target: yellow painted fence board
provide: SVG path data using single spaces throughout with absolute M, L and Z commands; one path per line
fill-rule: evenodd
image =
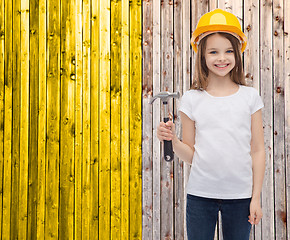
M 142 103 L 141 99 L 142 75 L 142 24 L 142 1 L 116 0 L 42 0 L 36 1 L 22 0 L 0 0 L 0 53 L 0 226 L 0 239 L 141 239 L 142 233 L 142 155 L 141 147 L 142 135 Z
M 121 239 L 121 231 L 121 221 L 120 223 L 121 215 L 121 140 L 121 73 L 121 69 L 122 65 L 121 58 L 121 50 L 120 46 L 121 42 L 121 13 L 122 1 L 112 1 L 111 4 L 111 64 L 111 109 L 111 175 L 111 236 L 112 239 Z
M 129 238 L 129 179 L 130 164 L 129 163 L 129 151 L 130 153 L 129 141 L 130 137 L 129 136 L 129 117 L 128 117 L 130 113 L 129 106 L 130 101 L 129 96 L 129 80 L 130 82 L 129 73 L 129 46 L 130 48 L 129 39 L 129 1 L 125 0 L 122 0 L 122 4 L 121 41 L 121 65 L 122 63 L 121 72 L 121 92 L 122 90 L 121 99 L 121 239 L 128 240 Z
M 111 198 L 110 194 L 111 182 L 110 173 L 111 169 L 110 156 L 110 108 L 110 57 L 110 40 L 111 42 L 110 33 L 110 13 L 111 9 L 109 0 L 100 0 L 100 48 L 100 87 L 99 116 L 100 121 L 99 124 L 100 131 L 99 132 L 99 151 L 100 155 L 99 170 L 99 209 L 100 229 L 103 229 L 99 233 L 99 239 L 110 239 L 111 231 L 110 229 L 111 225 L 110 220 L 111 216 L 110 209 L 110 202 Z
M 1 227 L 2 231 L 2 239 L 10 239 L 10 221 L 7 221 L 7 219 L 11 219 L 11 210 L 10 206 L 11 202 L 11 195 L 12 191 L 11 184 L 11 178 L 12 144 L 12 72 L 13 74 L 12 65 L 12 34 L 12 5 L 7 1 L 5 1 L 5 7 L 4 5 L 5 13 L 5 21 L 4 32 L 5 36 L 4 43 L 5 41 L 4 48 L 4 137 L 3 141 L 4 149 L 3 157 L 4 155 L 3 174 L 2 182 L 3 190 L 2 215 L 3 222 Z
M 46 28 L 46 0 L 40 0 L 39 3 L 39 60 L 39 64 L 34 67 L 39 68 L 39 78 L 38 80 L 39 84 L 38 95 L 39 93 L 38 108 L 38 137 L 37 168 L 37 207 L 37 234 L 36 232 L 37 239 L 44 239 L 45 235 L 45 206 L 46 176 L 46 117 L 46 106 L 47 102 L 46 97 L 47 86 L 46 81 L 46 77 L 47 73 L 46 68 L 46 41 L 47 43 Z
M 4 75 L 4 51 L 5 47 L 4 42 L 4 31 L 5 27 L 4 22 L 4 1 L 2 0 L 0 2 L 0 179 L 4 179 L 4 171 L 3 173 L 4 165 L 4 84 L 5 80 Z M 2 235 L 3 211 L 3 186 L 4 185 L 0 184 L 0 235 L 1 237 Z

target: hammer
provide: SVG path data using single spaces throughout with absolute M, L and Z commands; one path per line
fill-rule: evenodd
M 156 95 L 150 100 L 150 104 L 151 104 L 158 98 L 160 98 L 163 103 L 164 109 L 164 121 L 165 123 L 169 121 L 168 108 L 168 101 L 167 103 L 168 98 L 179 98 L 179 92 L 172 93 L 166 92 L 160 92 L 160 93 Z M 173 150 L 172 145 L 172 141 L 170 141 L 164 140 L 164 159 L 169 162 L 170 160 L 171 162 L 174 158 Z

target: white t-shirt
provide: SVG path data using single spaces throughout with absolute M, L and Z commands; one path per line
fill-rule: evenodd
M 264 107 L 262 100 L 256 88 L 239 85 L 239 90 L 235 93 L 229 96 L 221 97 L 214 97 L 205 91 L 195 90 L 186 91 L 182 97 L 179 110 L 186 114 L 191 120 L 195 121 L 196 130 L 195 141 L 195 149 L 186 193 L 202 197 L 224 199 L 231 199 L 250 198 L 252 194 L 252 159 L 250 153 L 251 148 L 250 144 L 251 138 L 251 115 L 260 109 Z

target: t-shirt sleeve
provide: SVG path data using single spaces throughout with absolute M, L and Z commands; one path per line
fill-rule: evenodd
M 184 93 L 181 99 L 179 110 L 180 111 L 186 114 L 191 120 L 195 121 L 192 111 L 192 96 L 191 96 L 189 91 L 188 91 Z
M 253 114 L 260 109 L 264 107 L 263 101 L 262 100 L 257 90 L 253 88 L 254 89 L 254 93 L 252 98 L 251 113 L 252 114 Z

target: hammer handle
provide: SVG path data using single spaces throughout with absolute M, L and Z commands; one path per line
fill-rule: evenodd
M 165 161 L 168 161 L 169 162 L 173 160 L 174 158 L 173 148 L 172 145 L 172 141 L 170 141 L 164 140 L 164 157 Z M 169 119 L 167 116 L 165 119 L 164 117 L 164 121 L 165 123 L 169 121 Z

